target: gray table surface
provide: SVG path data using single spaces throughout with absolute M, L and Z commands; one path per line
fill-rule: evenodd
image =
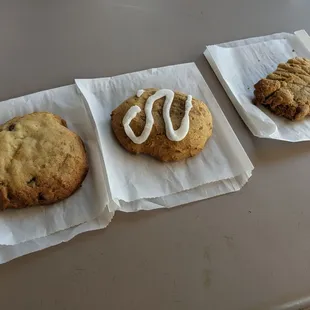
M 166 65 L 195 61 L 205 78 L 254 165 L 255 169 L 249 183 L 239 192 L 167 210 L 129 214 L 118 213 L 107 229 L 81 235 L 67 243 L 20 258 L 0 266 L 0 309 L 150 309 L 263 309 L 305 297 L 310 291 L 310 241 L 309 174 L 310 154 L 309 143 L 292 144 L 259 139 L 252 136 L 238 115 L 202 54 L 206 45 L 278 32 L 292 32 L 302 28 L 310 32 L 310 1 L 304 0 L 108 0 L 0 1 L 0 100 L 72 83 L 74 78 L 101 77 Z

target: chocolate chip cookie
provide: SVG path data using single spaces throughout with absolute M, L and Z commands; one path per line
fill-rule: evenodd
M 154 157 L 162 161 L 166 162 L 183 160 L 196 155 L 204 149 L 206 143 L 212 134 L 213 125 L 211 113 L 205 103 L 192 97 L 179 92 L 173 92 L 169 90 L 147 89 L 138 91 L 136 95 L 129 98 L 113 111 L 111 115 L 111 122 L 113 131 L 120 144 L 128 151 L 135 154 L 143 153 Z M 139 138 L 144 135 L 145 126 L 149 128 L 150 132 L 145 141 L 139 144 L 129 137 L 126 131 L 126 116 L 133 107 L 136 109 L 129 125 L 134 135 Z M 152 125 L 148 124 L 148 116 L 145 110 L 147 102 L 151 96 L 155 96 L 151 110 L 154 121 Z M 160 95 L 155 97 L 160 91 L 164 91 L 163 94 L 172 94 L 171 99 L 170 113 L 165 112 L 166 96 L 157 99 Z M 165 115 L 170 117 L 173 129 L 170 131 L 179 141 L 172 141 L 170 135 L 167 136 L 167 127 Z M 180 127 L 182 127 L 181 132 L 174 134 Z
M 265 106 L 278 116 L 282 116 L 293 121 L 298 121 L 303 119 L 310 114 L 310 61 L 309 59 L 297 57 L 293 59 L 288 60 L 287 63 L 280 63 L 276 71 L 270 74 L 265 78 L 261 80 L 256 84 L 254 93 L 255 97 L 254 102 L 257 105 L 261 104 Z
M 79 188 L 85 177 L 88 171 L 88 164 L 85 149 L 82 141 L 80 137 L 66 127 L 66 122 L 58 116 L 47 112 L 38 112 L 15 118 L 0 126 L 0 210 L 11 208 L 17 209 L 37 205 L 48 205 L 62 200 L 70 196 Z

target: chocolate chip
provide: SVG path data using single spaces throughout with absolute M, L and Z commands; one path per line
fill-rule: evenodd
M 15 128 L 15 124 L 11 124 L 8 128 L 9 131 L 13 131 Z
M 27 183 L 29 185 L 35 185 L 36 181 L 36 177 L 32 177 Z
M 9 190 L 7 193 L 7 198 L 8 200 L 12 200 L 13 196 L 11 192 Z
M 39 193 L 38 198 L 39 202 L 40 201 L 46 200 L 43 194 L 44 193 Z

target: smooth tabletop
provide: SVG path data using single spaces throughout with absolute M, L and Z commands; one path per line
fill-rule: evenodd
M 292 302 L 310 295 L 310 226 L 309 189 L 310 143 L 289 143 L 255 138 L 241 120 L 203 55 L 206 45 L 255 36 L 306 29 L 310 34 L 310 0 L 138 0 L 64 0 L 46 1 L 0 0 L 0 100 L 73 83 L 75 78 L 103 77 L 155 67 L 195 61 L 255 167 L 249 183 L 239 192 L 171 209 L 131 214 L 118 213 L 107 229 L 83 234 L 66 243 L 15 260 L 0 266 L 0 309 L 78 309 L 124 309 L 128 310 L 187 309 L 263 309 Z

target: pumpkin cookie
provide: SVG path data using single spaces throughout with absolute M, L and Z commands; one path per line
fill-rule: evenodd
M 128 99 L 112 112 L 111 117 L 112 128 L 117 139 L 122 146 L 128 151 L 135 154 L 143 153 L 154 157 L 162 161 L 179 161 L 196 155 L 201 152 L 212 133 L 213 126 L 211 113 L 205 103 L 188 95 L 165 89 L 146 89 L 144 90 L 139 90 L 136 95 Z

